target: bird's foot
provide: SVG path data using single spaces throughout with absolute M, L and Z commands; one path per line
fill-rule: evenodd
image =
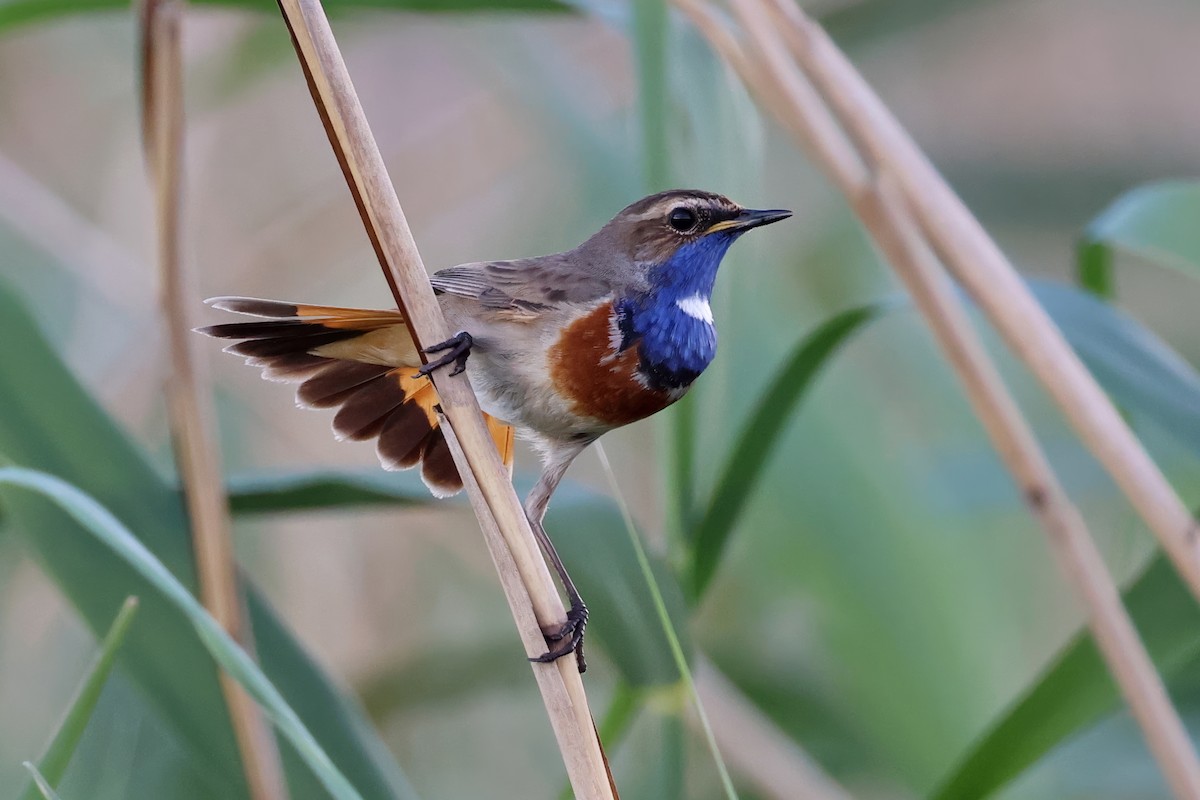
M 467 331 L 460 331 L 447 340 L 423 349 L 422 352 L 428 354 L 449 351 L 444 355 L 420 367 L 415 377 L 420 376 L 429 376 L 435 370 L 453 363 L 455 368 L 450 372 L 451 376 L 457 375 L 465 371 L 468 357 L 474 344 L 473 338 Z
M 585 629 L 589 614 L 587 607 L 580 600 L 573 603 L 567 613 L 567 620 L 563 625 L 551 632 L 543 631 L 549 650 L 541 656 L 531 658 L 530 661 L 542 663 L 552 662 L 574 651 L 579 672 L 583 673 L 587 670 L 583 647 Z

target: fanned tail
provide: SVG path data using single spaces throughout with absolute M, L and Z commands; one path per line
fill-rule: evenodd
M 268 320 L 216 325 L 197 330 L 213 337 L 239 340 L 224 350 L 245 357 L 247 364 L 261 368 L 265 379 L 298 383 L 297 404 L 312 408 L 338 408 L 332 424 L 338 439 L 365 440 L 376 439 L 376 451 L 385 470 L 402 470 L 420 465 L 422 479 L 436 497 L 449 497 L 462 489 L 462 480 L 453 461 L 436 412 L 437 394 L 430 380 L 414 373 L 422 361 L 399 311 L 378 311 L 298 304 L 250 298 L 224 297 L 206 301 L 216 308 Z M 504 463 L 511 472 L 513 460 L 513 428 L 485 414 L 488 427 Z

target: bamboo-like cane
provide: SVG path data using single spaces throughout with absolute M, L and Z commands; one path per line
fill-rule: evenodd
M 923 232 L 948 267 L 985 312 L 1009 346 L 1051 394 L 1083 442 L 1114 479 L 1151 530 L 1194 595 L 1200 600 L 1200 527 L 1123 418 L 1023 282 L 1006 257 L 828 35 L 791 1 L 770 0 L 778 24 L 794 57 L 836 113 L 851 136 L 879 167 L 891 173 Z
M 1126 698 L 1173 790 L 1182 798 L 1200 797 L 1200 766 L 1180 720 L 1120 600 L 1120 595 L 1079 513 L 1059 484 L 1034 436 L 983 347 L 949 281 L 898 195 L 887 186 L 888 177 L 874 180 L 818 94 L 796 68 L 777 32 L 776 22 L 757 0 L 734 0 L 734 6 L 755 47 L 756 62 L 752 62 L 710 9 L 692 0 L 678 0 L 704 34 L 813 155 L 847 197 L 900 279 L 905 283 L 964 387 L 975 411 L 1022 490 L 1024 499 L 1046 532 L 1061 569 L 1082 597 L 1100 650 Z
M 393 295 L 419 347 L 445 340 L 449 333 L 390 178 L 319 0 L 278 0 L 314 100 Z M 452 452 L 494 561 L 528 656 L 539 656 L 547 647 L 541 631 L 555 629 L 565 622 L 565 610 L 508 476 L 480 414 L 478 403 L 465 376 L 453 377 L 441 369 L 433 374 Z M 616 794 L 591 717 L 583 684 L 573 658 L 562 658 L 550 664 L 531 664 L 576 796 L 582 800 L 615 800 Z
M 148 0 L 141 9 L 144 144 L 155 192 L 161 301 L 168 342 L 171 371 L 166 384 L 168 411 L 188 513 L 201 601 L 217 622 L 235 639 L 252 651 L 236 573 L 227 503 L 213 431 L 211 402 L 193 350 L 189 309 L 195 305 L 195 294 L 188 291 L 181 249 L 184 139 L 182 63 L 180 33 L 183 4 L 177 0 Z M 219 676 L 250 794 L 254 800 L 281 800 L 287 796 L 276 741 L 260 709 L 241 686 L 222 671 Z

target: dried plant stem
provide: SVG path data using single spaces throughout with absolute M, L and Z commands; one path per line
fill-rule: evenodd
M 903 197 L 890 184 L 889 164 L 877 163 L 873 152 L 866 153 L 881 177 L 873 178 L 852 143 L 846 139 L 833 115 L 793 62 L 777 32 L 792 23 L 770 14 L 758 0 L 733 0 L 740 19 L 755 46 L 760 72 L 751 74 L 740 48 L 730 64 L 754 81 L 759 94 L 843 190 L 893 269 L 905 284 L 963 385 L 975 410 L 1001 456 L 1022 489 L 1025 500 L 1047 533 L 1060 567 L 1083 599 L 1096 641 L 1173 790 L 1182 798 L 1200 797 L 1200 766 L 1184 729 L 1120 599 L 1120 595 L 1078 511 L 1060 485 L 1028 425 L 987 354 L 949 280 L 925 238 L 930 230 L 916 226 Z M 682 4 L 703 31 L 721 23 L 712 16 L 697 17 L 689 0 Z M 714 47 L 730 51 L 729 36 L 714 38 Z
M 1133 504 L 1196 597 L 1200 600 L 1200 527 L 1099 385 L 1032 295 L 1006 257 L 828 35 L 792 2 L 769 0 L 793 56 L 841 120 L 850 135 L 880 170 L 892 175 L 911 212 L 938 254 L 991 320 L 1005 340 L 1051 394 L 1081 438 Z
M 63 197 L 0 150 L 0 219 L 38 248 L 72 271 L 88 289 L 123 310 L 144 308 L 145 299 L 138 280 L 144 263 L 100 224 L 85 217 Z
M 193 353 L 188 312 L 195 298 L 187 289 L 181 250 L 183 154 L 184 141 L 180 28 L 183 5 L 175 0 L 150 0 L 142 7 L 143 59 L 143 130 L 155 191 L 162 306 L 168 335 L 171 370 L 166 387 L 168 409 L 191 528 L 201 600 L 206 609 L 233 638 L 245 644 L 248 639 L 232 549 L 228 511 L 213 433 L 211 405 Z M 219 675 L 251 796 L 257 800 L 278 800 L 287 796 L 274 735 L 254 700 L 223 671 Z
M 1060 567 L 1083 600 L 1095 640 L 1165 776 L 1178 798 L 1200 798 L 1200 765 L 1186 731 L 1121 600 L 1120 594 L 1079 512 L 1060 485 L 1034 435 L 985 350 L 948 278 L 917 228 L 885 184 L 865 195 L 858 205 L 861 217 L 921 310 L 947 358 L 956 371 L 979 418 L 1022 491 L 1026 504 L 1045 530 Z
M 801 748 L 769 719 L 726 678 L 714 664 L 700 657 L 695 664 L 696 687 L 708 709 L 719 744 L 734 770 L 738 773 L 764 797 L 776 800 L 851 800 L 852 795 L 832 778 Z
M 406 220 L 319 0 L 279 0 L 314 100 L 391 290 L 419 347 L 445 340 L 449 333 Z M 446 424 L 447 438 L 495 564 L 527 653 L 532 657 L 546 650 L 541 629 L 553 629 L 565 622 L 565 611 L 514 490 L 484 424 L 475 396 L 466 377 L 452 377 L 443 370 L 432 375 Z M 616 797 L 574 659 L 564 657 L 551 664 L 532 664 L 576 798 L 611 800 Z

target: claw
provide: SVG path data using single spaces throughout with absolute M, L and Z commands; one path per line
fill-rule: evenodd
M 538 657 L 530 658 L 531 662 L 550 663 L 570 653 L 575 652 L 578 669 L 581 674 L 585 672 L 587 668 L 583 650 L 584 635 L 589 613 L 587 607 L 580 601 L 572 606 L 567 612 L 567 620 L 561 627 L 550 633 L 544 633 L 548 645 L 552 645 L 547 652 Z
M 414 377 L 428 377 L 435 370 L 453 363 L 455 368 L 450 372 L 450 376 L 455 376 L 465 371 L 468 357 L 474 344 L 473 338 L 467 331 L 460 331 L 447 340 L 423 349 L 422 352 L 426 354 L 448 351 L 445 355 L 420 367 Z

